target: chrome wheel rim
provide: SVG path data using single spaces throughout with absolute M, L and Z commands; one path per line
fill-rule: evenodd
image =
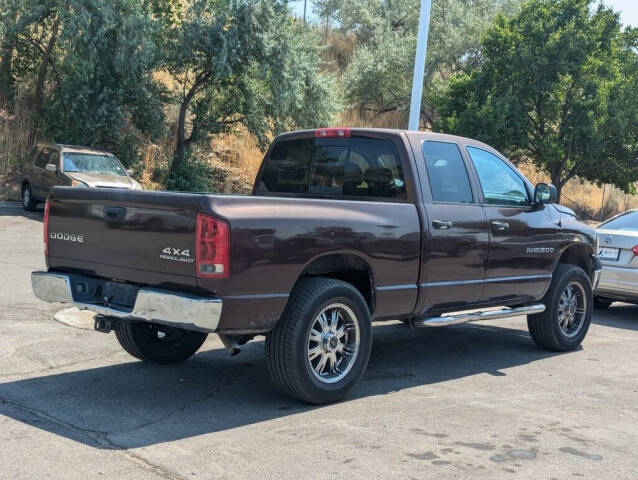
M 315 318 L 308 334 L 306 349 L 308 363 L 314 376 L 323 383 L 335 383 L 344 378 L 351 370 L 358 356 L 360 340 L 360 332 L 358 320 L 352 309 L 343 304 L 335 303 L 323 308 Z
M 30 190 L 28 187 L 24 189 L 23 194 L 23 204 L 24 206 L 28 206 L 30 202 Z
M 577 282 L 570 282 L 566 287 L 560 296 L 558 308 L 558 320 L 561 330 L 566 337 L 575 337 L 580 331 L 585 322 L 587 307 L 587 298 L 583 286 Z

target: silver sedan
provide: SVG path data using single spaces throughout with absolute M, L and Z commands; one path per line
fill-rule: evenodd
M 614 217 L 601 224 L 597 229 L 599 245 L 598 255 L 602 262 L 603 268 L 599 284 L 595 292 L 594 304 L 596 308 L 608 308 L 614 300 L 638 304 L 638 210 L 630 210 Z

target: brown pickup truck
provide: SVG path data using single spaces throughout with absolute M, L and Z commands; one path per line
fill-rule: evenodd
M 555 204 L 556 190 L 549 184 L 532 185 L 503 155 L 479 141 L 439 134 L 375 129 L 329 128 L 288 133 L 277 137 L 265 157 L 251 196 L 243 196 L 57 187 L 52 190 L 45 208 L 44 232 L 47 272 L 32 272 L 33 291 L 42 301 L 71 303 L 96 313 L 95 329 L 104 332 L 113 331 L 125 351 L 142 360 L 160 363 L 180 362 L 195 354 L 209 333 L 218 333 L 231 354 L 256 335 L 265 335 L 267 366 L 274 383 L 291 396 L 314 404 L 340 400 L 355 388 L 365 372 L 371 350 L 373 321 L 397 319 L 412 327 L 432 327 L 528 314 L 530 336 L 540 347 L 555 350 L 573 350 L 585 337 L 591 320 L 592 292 L 600 273 L 595 231 L 576 221 L 572 211 Z

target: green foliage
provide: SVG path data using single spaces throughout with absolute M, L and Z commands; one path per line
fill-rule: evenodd
M 638 81 L 637 35 L 635 29 L 622 32 L 617 14 L 602 5 L 592 12 L 590 0 L 530 0 L 524 4 L 520 13 L 510 19 L 500 16 L 482 39 L 482 64 L 454 78 L 446 92 L 438 100 L 441 119 L 437 126 L 442 130 L 479 138 L 495 146 L 514 158 L 532 159 L 535 165 L 550 175 L 559 191 L 566 182 L 576 176 L 598 182 L 612 183 L 629 192 L 638 176 L 638 102 L 635 94 Z
M 180 105 L 177 146 L 172 169 L 172 177 L 180 169 L 183 156 L 192 143 L 208 140 L 211 135 L 227 131 L 240 123 L 256 136 L 262 147 L 275 135 L 283 130 L 327 124 L 340 106 L 330 76 L 319 73 L 319 55 L 317 40 L 307 27 L 293 20 L 286 5 L 272 0 L 228 0 L 217 2 L 195 1 L 186 12 L 178 30 L 174 35 L 167 62 L 170 72 L 182 81 L 176 95 Z M 191 124 L 190 132 L 186 132 L 188 119 Z
M 341 30 L 355 34 L 360 44 L 344 76 L 344 81 L 347 99 L 356 107 L 378 113 L 393 111 L 406 111 L 409 107 L 420 2 L 416 0 L 342 0 L 340 8 L 336 14 Z M 479 59 L 479 37 L 498 12 L 511 11 L 519 2 L 512 0 L 439 0 L 432 3 L 425 81 L 425 101 L 421 110 L 421 116 L 424 123 L 429 126 L 433 119 L 433 112 L 427 99 L 433 91 L 446 83 L 450 74 L 468 65 L 476 64 Z
M 195 149 L 190 149 L 184 154 L 184 158 L 177 170 L 162 172 L 164 177 L 164 181 L 169 190 L 185 192 L 212 192 L 213 178 L 214 173 L 212 166 L 199 155 Z

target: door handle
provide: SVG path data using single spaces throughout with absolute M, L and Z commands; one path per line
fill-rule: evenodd
M 493 230 L 498 231 L 509 231 L 510 227 L 509 223 L 500 221 L 493 221 L 491 222 L 492 228 Z
M 432 226 L 436 229 L 444 230 L 449 229 L 453 226 L 453 223 L 450 221 L 433 220 L 432 222 Z
M 103 212 L 105 220 L 124 220 L 127 211 L 126 208 L 120 207 L 104 207 Z

